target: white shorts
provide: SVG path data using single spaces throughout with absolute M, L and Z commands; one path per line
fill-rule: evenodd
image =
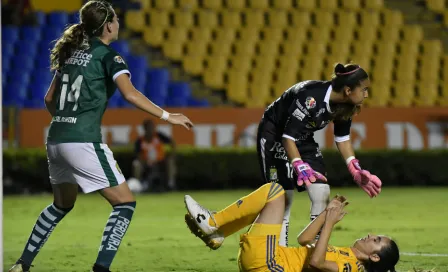
M 68 183 L 78 184 L 82 189 L 84 193 L 88 193 L 106 188 L 113 187 L 126 181 L 114 157 L 112 152 L 106 144 L 94 143 L 47 143 L 46 147 L 49 167 L 50 181 L 53 184 Z

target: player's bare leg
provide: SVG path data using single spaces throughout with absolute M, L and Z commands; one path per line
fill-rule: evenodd
M 255 219 L 255 223 L 262 224 L 276 224 L 274 225 L 282 224 L 283 220 L 283 217 L 285 209 L 285 195 L 281 195 L 276 199 L 270 202 L 266 203 L 266 204 L 256 220 Z
M 37 220 L 20 259 L 16 263 L 8 272 L 24 272 L 29 271 L 31 265 L 34 259 L 49 237 L 56 226 L 74 206 L 77 198 L 78 188 L 77 184 L 68 183 L 52 184 L 54 199 L 53 204 L 49 205 L 42 211 Z
M 115 256 L 132 219 L 133 214 L 136 206 L 136 201 L 126 182 L 120 183 L 120 185 L 103 189 L 100 192 L 103 197 L 112 205 L 113 209 L 106 224 L 101 241 L 101 243 L 97 259 L 93 267 L 93 272 L 99 272 L 108 271 Z

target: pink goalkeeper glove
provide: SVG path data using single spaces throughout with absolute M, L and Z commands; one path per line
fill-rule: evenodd
M 322 180 L 326 182 L 327 180 L 325 176 L 313 170 L 308 163 L 305 162 L 300 159 L 294 159 L 292 163 L 294 169 L 298 176 L 297 182 L 298 186 L 302 186 L 305 183 L 306 186 L 308 186 L 315 182 L 317 179 Z
M 377 196 L 381 191 L 381 186 L 382 184 L 380 179 L 376 176 L 371 174 L 369 171 L 361 169 L 358 159 L 352 159 L 348 164 L 348 169 L 353 177 L 354 181 L 368 194 L 371 198 Z

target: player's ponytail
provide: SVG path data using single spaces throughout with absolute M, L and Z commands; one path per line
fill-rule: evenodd
M 64 64 L 67 59 L 71 57 L 75 50 L 76 50 L 86 43 L 87 38 L 85 33 L 83 23 L 72 25 L 66 29 L 62 35 L 57 41 L 54 47 L 51 51 L 50 58 L 51 70 L 59 70 Z
M 348 64 L 344 65 L 340 63 L 337 63 L 334 68 L 334 72 L 332 76 L 332 89 L 336 92 L 343 92 L 345 87 L 350 87 L 348 88 L 353 89 L 360 85 L 360 82 L 368 78 L 368 74 L 358 65 L 354 64 Z M 343 104 L 332 105 L 333 113 L 333 118 L 337 120 L 346 120 L 357 114 L 361 111 L 361 106 L 347 103 L 341 103 Z
M 395 272 L 395 266 L 399 260 L 399 250 L 397 244 L 391 239 L 389 245 L 385 246 L 377 253 L 380 258 L 378 262 L 369 261 L 363 264 L 367 272 Z
M 111 5 L 105 1 L 89 1 L 79 10 L 80 18 L 80 23 L 69 26 L 57 41 L 54 47 L 51 51 L 50 58 L 51 70 L 59 70 L 77 49 L 83 49 L 87 47 L 89 39 L 93 37 L 98 37 L 102 35 L 104 26 L 107 22 L 112 22 L 115 15 L 115 13 Z

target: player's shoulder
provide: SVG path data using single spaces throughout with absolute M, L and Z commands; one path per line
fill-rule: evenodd
M 337 258 L 340 265 L 343 269 L 344 272 L 364 272 L 364 268 L 362 264 L 356 257 L 350 247 L 333 247 L 335 252 L 338 256 Z
M 103 60 L 113 60 L 119 63 L 124 63 L 124 61 L 121 55 L 114 49 L 109 45 L 99 42 L 93 41 L 91 44 L 92 55 L 93 55 Z
M 305 80 L 307 81 L 302 81 L 295 84 L 293 87 L 296 91 L 309 91 L 317 89 L 322 88 L 322 89 L 328 87 L 329 82 L 328 81 L 312 80 Z

